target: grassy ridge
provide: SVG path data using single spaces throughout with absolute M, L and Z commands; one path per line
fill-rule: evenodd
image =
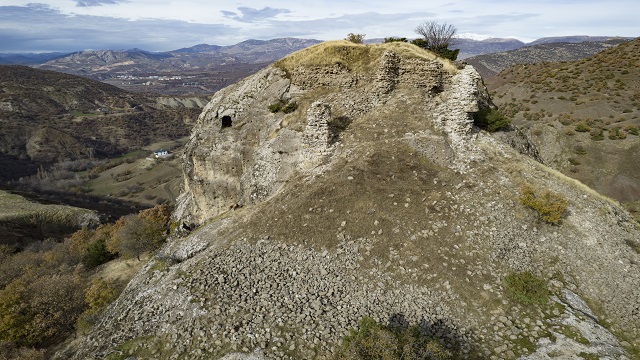
M 393 51 L 402 57 L 416 58 L 428 60 L 436 60 L 443 64 L 444 69 L 451 73 L 458 72 L 453 63 L 445 59 L 439 57 L 435 54 L 429 51 L 409 43 L 397 42 L 370 45 L 356 44 L 345 40 L 337 41 L 324 42 L 296 52 L 277 62 L 276 65 L 289 72 L 299 66 L 326 66 L 335 64 L 339 64 L 343 65 L 352 72 L 363 73 L 367 73 L 373 71 L 378 65 L 378 60 L 383 53 L 388 50 Z
M 97 216 L 90 210 L 61 205 L 44 205 L 29 201 L 23 197 L 0 190 L 0 229 L 4 235 L 0 238 L 0 244 L 18 247 L 22 247 L 35 240 L 42 240 L 50 237 L 58 238 L 67 234 L 78 228 L 84 223 L 89 223 L 97 221 Z

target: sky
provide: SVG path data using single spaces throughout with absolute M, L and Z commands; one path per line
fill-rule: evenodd
M 488 37 L 509 37 L 528 42 L 542 37 L 576 35 L 640 37 L 640 23 L 637 18 L 640 8 L 640 0 L 545 0 L 533 1 L 481 0 L 445 1 L 387 0 L 287 0 L 279 1 L 157 0 L 0 0 L 0 53 L 13 53 L 94 50 L 141 48 L 150 51 L 168 51 L 204 43 L 212 45 L 231 45 L 249 39 L 265 40 L 283 37 L 329 40 L 344 39 L 348 33 L 365 34 L 367 39 L 395 36 L 414 38 L 416 26 L 429 20 L 455 25 L 459 34 L 476 34 Z

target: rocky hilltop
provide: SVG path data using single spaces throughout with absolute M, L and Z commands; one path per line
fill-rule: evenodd
M 276 359 L 332 359 L 342 339 L 365 315 L 390 326 L 417 325 L 422 333 L 442 341 L 453 358 L 532 359 L 594 357 L 624 359 L 637 356 L 640 345 L 640 268 L 640 229 L 618 204 L 522 154 L 473 126 L 473 114 L 492 105 L 478 73 L 470 66 L 458 67 L 410 44 L 360 45 L 330 41 L 296 52 L 237 84 L 216 93 L 199 118 L 183 156 L 184 187 L 175 216 L 193 229 L 189 235 L 169 241 L 132 281 L 91 332 L 57 353 L 58 358 L 93 359 L 103 358 Z M 535 211 L 521 204 L 523 186 L 541 193 L 548 191 L 563 196 L 568 205 L 557 225 L 542 222 Z M 510 279 L 525 279 L 524 273 L 539 280 L 532 283 L 522 280 L 525 288 L 536 284 L 539 301 L 519 300 Z

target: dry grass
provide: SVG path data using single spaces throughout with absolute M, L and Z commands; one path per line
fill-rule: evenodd
M 22 219 L 25 221 L 37 220 L 42 222 L 59 223 L 62 225 L 74 225 L 78 216 L 84 213 L 90 214 L 91 210 L 82 209 L 69 206 L 59 205 L 46 205 L 37 203 L 30 201 L 19 195 L 13 194 L 0 190 L 0 221 L 13 221 Z
M 428 61 L 437 61 L 441 63 L 445 70 L 453 74 L 457 72 L 455 65 L 451 61 L 438 57 L 433 53 L 429 51 L 408 43 L 396 42 L 382 44 L 366 45 L 352 43 L 344 40 L 321 43 L 296 52 L 275 63 L 275 65 L 280 67 L 289 73 L 298 66 L 328 66 L 336 64 L 341 64 L 351 71 L 358 73 L 368 73 L 374 70 L 380 57 L 385 51 L 390 50 L 396 53 L 402 57 L 422 59 Z
M 124 163 L 100 173 L 98 177 L 88 183 L 92 195 L 106 196 L 106 195 L 151 206 L 161 203 L 167 203 L 172 204 L 179 193 L 182 180 L 180 150 L 187 138 L 183 138 L 175 141 L 167 141 L 155 143 L 144 148 L 148 151 L 142 153 L 150 156 L 138 159 L 130 163 Z M 173 157 L 165 159 L 153 159 L 151 152 L 159 148 L 172 149 Z

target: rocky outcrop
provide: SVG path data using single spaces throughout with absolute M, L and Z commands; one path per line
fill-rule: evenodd
M 452 72 L 427 53 L 418 57 L 409 43 L 369 46 L 329 43 L 295 55 L 216 95 L 201 116 L 184 155 L 185 187 L 176 216 L 186 221 L 203 224 L 186 237 L 168 242 L 127 287 L 119 299 L 108 308 L 92 332 L 58 354 L 58 358 L 91 359 L 112 355 L 145 358 L 332 359 L 341 340 L 365 315 L 390 326 L 416 325 L 423 333 L 441 341 L 456 358 L 542 359 L 557 352 L 572 358 L 582 353 L 603 358 L 626 359 L 628 350 L 640 347 L 637 302 L 640 286 L 640 256 L 628 240 L 640 237 L 640 230 L 616 204 L 472 127 L 471 114 L 488 103 L 481 80 L 470 66 Z M 518 200 L 523 182 L 564 195 L 570 205 L 560 225 L 545 224 Z M 550 294 L 548 302 L 520 303 L 504 282 L 506 275 L 528 272 L 540 279 Z M 314 54 L 343 54 L 343 59 L 324 67 Z M 269 103 L 299 105 L 293 113 L 269 112 Z M 433 73 L 412 75 L 404 65 L 414 62 Z M 336 77 L 314 88 L 314 76 L 314 71 Z
M 289 71 L 273 65 L 235 85 L 216 93 L 201 115 L 185 152 L 184 161 L 184 190 L 179 199 L 176 217 L 187 223 L 200 223 L 230 209 L 257 203 L 276 193 L 293 174 L 295 170 L 317 172 L 316 167 L 326 163 L 341 130 L 337 122 L 349 123 L 384 106 L 394 89 L 406 87 L 417 90 L 425 103 L 427 111 L 442 118 L 436 121 L 451 139 L 454 151 L 459 157 L 452 166 L 462 170 L 468 161 L 482 159 L 478 153 L 467 159 L 467 149 L 461 149 L 473 129 L 471 114 L 487 104 L 488 95 L 477 73 L 470 66 L 454 76 L 439 60 L 403 56 L 391 50 L 386 50 L 372 63 L 370 72 L 351 71 L 342 63 L 326 66 L 300 64 Z M 305 104 L 306 95 L 325 88 L 340 89 L 340 92 L 330 92 L 306 108 L 301 108 L 292 114 L 269 113 L 269 104 L 284 102 Z

